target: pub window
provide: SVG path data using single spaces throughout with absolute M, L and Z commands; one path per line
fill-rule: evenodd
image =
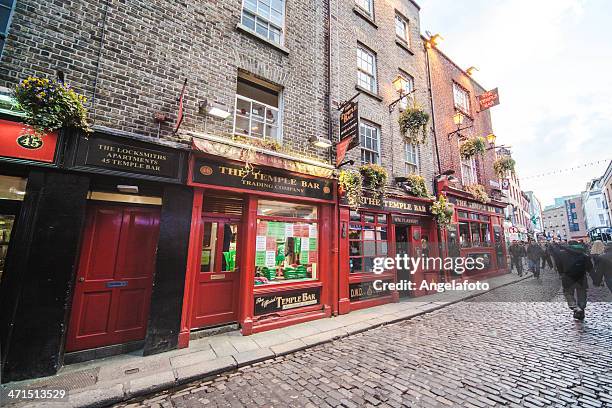
M 409 44 L 409 38 L 408 23 L 407 19 L 398 13 L 396 13 L 395 18 L 395 29 L 396 35 L 403 43 Z
M 10 24 L 16 1 L 14 0 L 0 0 L 0 57 L 1 57 L 5 42 L 7 37 Z
M 259 200 L 258 205 L 255 250 L 255 285 L 269 285 L 318 279 L 318 253 L 319 246 L 318 235 L 318 214 L 316 206 L 265 200 Z
M 284 40 L 284 27 L 285 5 L 285 0 L 244 0 L 242 11 L 242 25 L 273 42 L 277 44 L 282 44 Z
M 280 142 L 282 138 L 281 130 L 282 116 L 280 110 L 281 95 L 279 88 L 267 84 L 262 81 L 255 82 L 238 76 L 237 86 L 236 105 L 234 119 L 234 134 L 261 139 L 268 139 Z
M 377 91 L 376 64 L 376 57 L 374 53 L 361 46 L 357 46 L 358 85 L 375 94 Z
M 465 113 L 469 114 L 470 110 L 469 94 L 466 90 L 456 83 L 453 83 L 453 89 L 454 103 L 455 107 Z
M 356 5 L 365 12 L 371 17 L 373 17 L 373 1 L 375 0 L 355 0 Z
M 350 273 L 371 273 L 375 257 L 386 257 L 388 254 L 387 229 L 387 218 L 385 215 L 365 212 L 361 213 L 353 212 L 351 219 L 349 233 L 349 265 Z
M 477 247 L 488 247 L 492 246 L 490 225 L 489 222 L 491 217 L 475 213 L 469 213 L 462 211 L 458 211 L 458 215 L 460 219 L 459 226 L 460 244 L 462 248 Z
M 461 165 L 462 183 L 464 186 L 468 185 L 477 184 L 477 170 L 476 161 L 474 157 L 466 159 L 461 156 Z
M 364 164 L 370 163 L 375 164 L 380 164 L 380 128 L 372 124 L 362 121 L 360 124 L 360 134 L 361 156 L 361 163 Z
M 405 142 L 405 156 L 406 174 L 418 174 L 418 151 L 415 145 L 409 142 Z

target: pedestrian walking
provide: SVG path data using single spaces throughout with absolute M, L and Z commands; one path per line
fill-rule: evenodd
M 603 279 L 608 288 L 612 293 L 612 245 L 608 245 L 604 247 L 604 251 L 598 258 L 598 268 L 602 275 Z
M 573 312 L 573 317 L 578 320 L 584 320 L 587 303 L 587 290 L 588 286 L 587 279 L 587 272 L 592 271 L 592 266 L 590 258 L 586 252 L 586 247 L 578 242 L 572 240 L 566 245 L 560 248 L 557 254 L 557 265 L 561 277 L 561 281 L 565 298 L 569 307 Z
M 512 264 L 516 269 L 519 277 L 523 275 L 523 270 L 522 259 L 525 255 L 525 249 L 521 244 L 516 241 L 514 241 L 510 247 L 511 261 Z
M 544 246 L 542 254 L 541 263 L 541 267 L 544 268 L 548 265 L 548 267 L 552 269 L 553 267 L 553 263 L 551 251 L 551 244 L 547 242 Z
M 590 253 L 591 259 L 593 266 L 592 278 L 594 286 L 599 286 L 603 285 L 603 266 L 600 266 L 601 261 L 601 257 L 605 251 L 605 244 L 601 240 L 597 240 L 591 244 Z
M 540 276 L 540 261 L 542 257 L 543 252 L 540 246 L 534 241 L 530 239 L 527 249 L 527 256 L 529 264 L 530 269 L 537 280 Z

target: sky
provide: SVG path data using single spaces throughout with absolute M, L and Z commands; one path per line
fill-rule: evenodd
M 523 191 L 533 190 L 543 206 L 553 203 L 555 197 L 580 193 L 589 180 L 602 175 L 612 157 L 612 19 L 612 0 L 416 0 L 421 7 L 421 32 L 441 33 L 443 39 L 439 48 L 464 69 L 470 66 L 479 67 L 473 77 L 487 89 L 499 87 L 501 104 L 491 109 L 494 131 L 497 136 L 497 144 L 511 145 L 513 157 L 517 162 L 517 171 Z M 598 164 L 576 167 L 598 160 Z M 538 176 L 556 170 L 554 175 Z

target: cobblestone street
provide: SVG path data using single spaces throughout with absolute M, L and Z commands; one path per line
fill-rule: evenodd
M 557 406 L 612 407 L 612 306 L 607 288 L 590 288 L 586 320 L 582 323 L 574 321 L 562 298 L 556 273 L 546 269 L 541 281 L 530 279 L 404 322 L 393 324 L 220 376 L 213 381 L 198 382 L 130 404 L 155 407 L 227 406 L 324 407 L 333 406 L 422 407 L 445 406 L 482 407 L 497 406 L 532 407 Z

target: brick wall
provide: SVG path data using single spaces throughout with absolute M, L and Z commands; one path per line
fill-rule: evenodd
M 458 129 L 452 120 L 455 112 L 453 89 L 453 81 L 469 92 L 470 102 L 470 108 L 469 117 L 465 117 L 462 128 L 473 123 L 473 127 L 460 132 L 462 136 L 467 137 L 486 136 L 493 132 L 490 111 L 479 112 L 476 96 L 486 91 L 445 55 L 436 49 L 430 49 L 429 53 L 433 96 L 434 100 L 435 123 L 442 171 L 453 170 L 461 185 L 462 176 L 458 137 L 457 132 L 448 138 L 448 134 Z M 493 169 L 493 163 L 495 159 L 495 152 L 489 149 L 483 157 L 476 158 L 478 170 L 478 183 L 483 185 L 490 194 L 491 190 L 490 181 L 498 181 Z
M 189 79 L 185 103 L 185 117 L 182 130 L 204 132 L 220 136 L 232 136 L 233 118 L 223 121 L 197 113 L 198 102 L 207 99 L 221 103 L 233 111 L 236 89 L 237 71 L 241 69 L 283 87 L 284 115 L 284 144 L 291 150 L 306 156 L 328 159 L 328 152 L 311 146 L 307 141 L 313 135 L 327 136 L 327 124 L 325 36 L 326 11 L 324 0 L 295 0 L 287 2 L 285 48 L 288 54 L 236 28 L 241 16 L 242 0 L 187 0 L 179 2 L 156 0 L 109 0 L 107 10 L 105 0 L 74 0 L 42 2 L 38 0 L 19 0 L 0 65 L 0 86 L 12 87 L 28 75 L 55 77 L 57 69 L 64 71 L 71 85 L 88 97 L 91 118 L 99 125 L 148 136 L 156 136 L 158 128 L 152 117 L 158 111 L 168 113 L 172 120 L 162 125 L 161 134 L 162 138 L 172 138 L 172 126 L 177 108 L 177 99 L 185 78 Z M 95 103 L 92 107 L 93 92 L 98 77 Z M 107 11 L 106 25 L 102 21 Z
M 370 22 L 356 7 L 354 0 L 331 0 L 332 20 L 332 89 L 333 101 L 337 103 L 348 100 L 357 93 L 357 45 L 361 44 L 376 54 L 378 91 L 375 97 L 363 92 L 358 98 L 361 119 L 375 124 L 381 128 L 381 164 L 389 171 L 390 183 L 393 183 L 393 176 L 405 176 L 405 157 L 404 138 L 400 133 L 398 124 L 399 106 L 390 114 L 387 106 L 399 96 L 393 87 L 392 82 L 401 72 L 413 76 L 417 102 L 429 113 L 430 110 L 424 49 L 420 36 L 419 7 L 410 0 L 374 0 L 374 19 Z M 419 147 L 419 172 L 425 178 L 431 191 L 435 168 L 434 150 L 432 133 L 430 130 L 427 143 Z M 410 42 L 407 50 L 396 43 L 395 24 L 395 16 L 396 10 L 409 21 L 409 32 Z M 353 159 L 359 166 L 361 158 L 359 147 L 347 153 L 347 159 Z M 337 112 L 334 116 L 334 124 L 338 121 Z M 334 132 L 337 138 L 338 132 L 337 126 Z

